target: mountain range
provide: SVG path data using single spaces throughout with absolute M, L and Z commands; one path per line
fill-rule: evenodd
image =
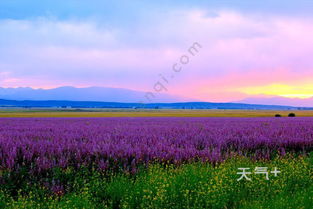
M 305 99 L 296 99 L 280 97 L 259 97 L 247 98 L 239 101 L 227 103 L 214 103 L 198 101 L 194 99 L 180 97 L 163 93 L 152 92 L 153 95 L 148 95 L 149 99 L 147 99 L 147 92 L 133 90 L 120 88 L 96 87 L 79 88 L 67 86 L 51 89 L 35 89 L 27 87 L 11 88 L 0 88 L 0 106 L 48 107 L 55 106 L 92 107 L 137 107 L 144 103 L 146 108 L 153 108 L 157 107 L 164 108 L 200 108 L 235 109 L 288 109 L 296 107 L 313 107 L 313 98 Z
M 273 105 L 284 105 L 300 107 L 313 107 L 313 98 L 299 99 L 301 98 L 290 98 L 275 96 L 271 97 L 256 97 L 246 98 L 242 100 L 235 102 L 250 104 L 254 104 Z
M 11 88 L 0 88 L 0 99 L 13 100 L 36 100 L 40 101 L 51 100 L 83 101 L 113 102 L 131 103 L 138 102 L 136 103 L 142 102 L 146 103 L 151 102 L 178 102 L 195 101 L 189 99 L 162 93 L 151 93 L 154 95 L 147 95 L 147 92 L 118 88 L 96 87 L 78 88 L 67 86 L 57 88 L 49 89 L 35 89 L 27 87 Z

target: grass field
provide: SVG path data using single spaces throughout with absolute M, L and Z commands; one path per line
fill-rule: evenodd
M 293 110 L 287 111 L 265 110 L 143 110 L 121 109 L 64 109 L 60 110 L 52 109 L 7 109 L 3 110 L 0 110 L 0 118 L 3 117 L 274 117 L 275 114 L 280 114 L 284 117 L 287 116 L 291 112 L 295 113 L 297 117 L 313 117 L 313 110 Z
M 21 180 L 14 175 L 2 174 L 3 178 L 11 179 L 12 185 L 1 186 L 0 195 L 0 207 L 13 208 L 111 208 L 212 208 L 220 209 L 225 208 L 239 208 L 254 209 L 261 208 L 272 209 L 282 208 L 287 209 L 304 208 L 311 208 L 313 201 L 313 157 L 297 157 L 287 156 L 283 158 L 277 158 L 270 161 L 252 161 L 247 158 L 232 159 L 216 166 L 204 163 L 198 163 L 186 164 L 179 167 L 156 164 L 150 166 L 148 170 L 144 169 L 138 172 L 135 176 L 121 173 L 109 173 L 103 174 L 93 170 L 86 169 L 74 170 L 69 168 L 65 170 L 59 169 L 54 170 L 52 176 L 62 182 L 65 187 L 55 187 L 52 191 L 36 183 L 30 184 L 26 181 L 36 182 L 35 177 L 30 176 Z M 269 168 L 278 167 L 281 172 L 277 177 L 269 176 L 270 180 L 266 180 L 264 175 L 251 175 L 251 181 L 244 180 L 236 181 L 239 177 L 236 173 L 239 167 L 248 167 L 253 168 L 257 166 L 265 166 Z M 17 198 L 12 198 L 11 192 L 19 188 L 19 194 Z M 64 188 L 68 191 L 65 195 Z

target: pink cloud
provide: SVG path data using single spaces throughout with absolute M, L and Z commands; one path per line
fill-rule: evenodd
M 263 16 L 244 14 L 232 11 L 216 11 L 216 16 L 207 16 L 207 10 L 192 10 L 190 11 L 175 11 L 164 14 L 163 19 L 156 18 L 152 24 L 132 31 L 116 28 L 109 30 L 91 22 L 45 20 L 0 22 L 0 30 L 10 35 L 0 38 L 0 72 L 10 72 L 10 77 L 3 78 L 1 85 L 16 85 L 44 87 L 62 85 L 87 86 L 106 86 L 121 87 L 149 91 L 155 82 L 159 80 L 159 73 L 169 77 L 173 74 L 172 67 L 186 51 L 192 43 L 199 42 L 204 47 L 174 79 L 170 79 L 168 86 L 168 93 L 210 101 L 222 101 L 238 99 L 248 96 L 239 88 L 255 86 L 264 86 L 279 83 L 297 87 L 304 82 L 310 82 L 313 74 L 313 64 L 310 57 L 313 52 L 313 24 L 311 19 L 281 16 Z

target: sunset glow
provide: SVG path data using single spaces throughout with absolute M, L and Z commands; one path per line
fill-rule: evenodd
M 237 101 L 252 96 L 276 96 L 307 99 L 313 97 L 313 86 L 311 80 L 313 73 L 313 64 L 311 56 L 313 52 L 313 14 L 305 10 L 310 5 L 302 6 L 296 5 L 289 0 L 282 3 L 286 8 L 274 4 L 267 8 L 259 2 L 245 7 L 238 7 L 239 4 L 225 4 L 216 2 L 193 4 L 198 6 L 190 7 L 189 1 L 183 1 L 178 4 L 165 4 L 161 6 L 151 2 L 141 1 L 141 7 L 135 7 L 129 3 L 119 7 L 113 3 L 98 1 L 96 4 L 81 3 L 68 8 L 69 13 L 59 7 L 51 8 L 38 4 L 23 5 L 26 10 L 0 14 L 0 87 L 13 87 L 54 88 L 62 86 L 89 87 L 93 86 L 123 88 L 146 92 L 152 90 L 155 83 L 162 81 L 160 75 L 167 78 L 165 93 L 202 101 Z M 188 56 L 188 64 L 180 64 L 180 58 L 189 53 L 189 47 L 198 42 L 202 47 L 197 54 Z M 176 62 L 185 68 L 178 73 L 171 70 Z M 0 3 L 1 8 L 10 7 L 5 1 Z M 115 13 L 110 12 L 110 6 L 116 8 Z M 88 6 L 90 13 L 82 9 Z M 143 10 L 139 8 L 155 8 Z M 69 5 L 75 4 L 71 0 Z
M 262 94 L 266 95 L 279 96 L 293 98 L 301 98 L 303 99 L 313 97 L 313 85 L 304 85 L 292 86 L 280 84 L 271 84 L 273 85 L 263 86 L 256 86 L 248 87 L 240 89 L 238 90 L 246 94 L 251 95 L 258 95 Z

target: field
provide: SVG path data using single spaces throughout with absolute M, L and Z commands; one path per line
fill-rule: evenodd
M 86 108 L 82 109 L 52 109 L 54 108 L 46 109 L 30 109 L 24 108 L 26 109 L 0 109 L 0 118 L 3 117 L 77 117 L 81 118 L 82 117 L 274 117 L 276 114 L 280 114 L 284 117 L 288 116 L 289 113 L 293 112 L 299 117 L 313 117 L 313 110 L 246 110 L 183 110 L 172 109 L 174 110 L 161 109 L 155 110 L 157 109 L 96 109 L 92 108 L 90 109 Z
M 164 114 L 170 115 L 218 114 L 225 116 L 225 112 L 241 115 L 242 111 L 163 111 L 157 112 L 152 110 L 141 115 L 156 114 L 160 117 L 121 117 L 89 118 L 92 114 L 118 114 L 122 116 L 129 112 L 95 112 L 84 113 L 87 118 L 58 118 L 78 112 L 60 112 L 56 113 L 40 111 L 28 112 L 0 113 L 24 117 L 1 118 L 0 126 L 0 207 L 5 208 L 311 208 L 313 201 L 313 118 L 309 117 L 283 118 L 261 117 L 161 117 Z M 251 181 L 244 178 L 240 180 L 240 168 L 249 168 Z M 51 114 L 57 118 L 37 118 L 38 114 Z M 276 111 L 261 111 L 256 114 L 271 115 Z M 252 115 L 256 116 L 254 111 L 247 111 L 245 116 Z M 277 169 L 280 173 L 276 175 L 273 171 Z M 298 116 L 305 112 L 295 112 Z M 34 115 L 32 119 L 26 115 Z

